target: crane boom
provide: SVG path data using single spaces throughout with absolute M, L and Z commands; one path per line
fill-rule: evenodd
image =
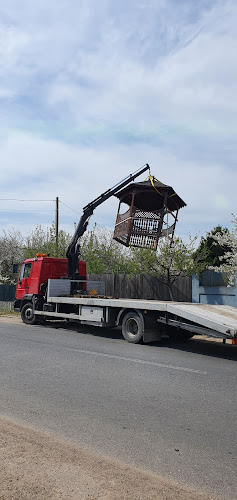
M 145 164 L 135 172 L 131 174 L 111 188 L 106 191 L 99 196 L 83 208 L 83 213 L 80 219 L 70 244 L 67 250 L 66 256 L 68 260 L 68 275 L 70 279 L 77 279 L 78 271 L 78 264 L 80 249 L 80 239 L 82 235 L 83 235 L 87 228 L 90 216 L 92 215 L 95 209 L 109 198 L 114 195 L 137 177 L 143 173 L 150 168 L 148 164 Z

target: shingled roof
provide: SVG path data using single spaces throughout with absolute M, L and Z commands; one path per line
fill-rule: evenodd
M 164 184 L 158 181 L 154 180 L 152 185 L 151 180 L 141 182 L 137 183 L 132 183 L 114 195 L 121 200 L 120 201 L 130 206 L 132 202 L 132 197 L 135 193 L 134 206 L 139 209 L 146 211 L 154 211 L 158 210 L 163 207 L 167 197 L 167 206 L 169 210 L 174 211 L 186 206 L 186 203 L 177 195 L 172 187 Z

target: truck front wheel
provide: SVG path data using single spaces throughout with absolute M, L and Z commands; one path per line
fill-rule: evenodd
M 126 340 L 131 343 L 137 343 L 141 342 L 143 335 L 143 324 L 142 320 L 136 313 L 130 312 L 124 316 L 124 317 L 122 321 L 122 334 L 125 340 Z
M 24 323 L 32 325 L 35 324 L 36 321 L 33 308 L 33 304 L 30 302 L 27 303 L 23 305 L 21 312 L 21 318 Z

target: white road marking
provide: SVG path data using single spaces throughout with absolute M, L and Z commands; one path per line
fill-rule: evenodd
M 154 366 L 161 368 L 176 370 L 188 372 L 205 375 L 207 374 L 207 372 L 179 366 L 171 365 L 160 363 L 149 361 L 134 358 L 122 357 L 116 355 L 104 353 L 99 353 L 95 351 L 84 350 L 78 349 L 72 349 L 83 354 L 87 354 L 91 355 L 104 357 L 116 359 L 120 360 L 125 361 L 142 364 Z

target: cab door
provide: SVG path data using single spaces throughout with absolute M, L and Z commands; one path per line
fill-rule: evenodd
M 24 263 L 22 266 L 20 273 L 19 280 L 17 286 L 17 299 L 21 300 L 24 296 L 24 295 L 29 293 L 30 279 L 30 278 L 32 263 Z

